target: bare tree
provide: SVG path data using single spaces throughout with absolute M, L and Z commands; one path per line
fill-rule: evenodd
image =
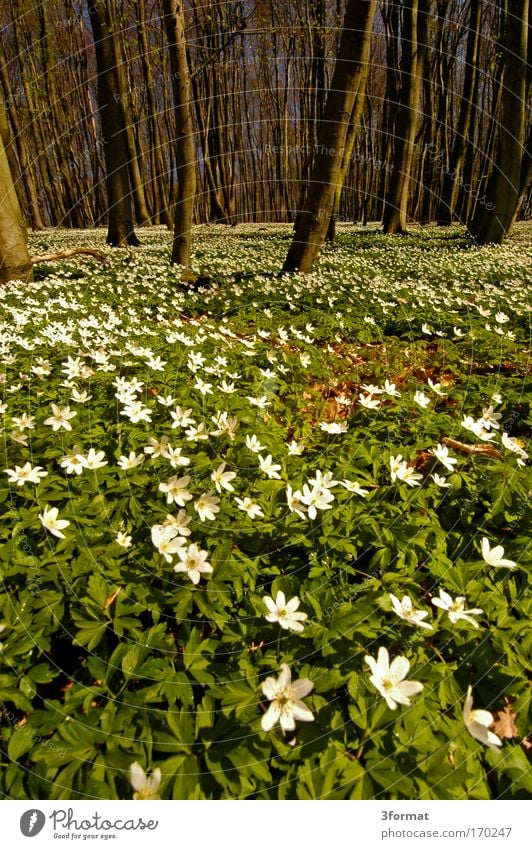
M 188 267 L 190 260 L 196 181 L 196 159 L 191 109 L 191 89 L 186 46 L 183 3 L 179 0 L 163 0 L 164 21 L 170 58 L 175 121 L 175 152 L 177 175 L 177 186 L 175 210 L 173 245 L 171 263 Z
M 324 242 L 338 189 L 345 174 L 344 164 L 347 138 L 357 98 L 365 96 L 360 83 L 366 73 L 363 61 L 367 43 L 371 36 L 376 0 L 348 0 L 335 69 L 323 117 L 319 125 L 317 150 L 311 173 L 306 205 L 299 218 L 292 243 L 283 267 L 283 271 L 299 271 L 303 273 L 309 272 Z
M 140 243 L 134 232 L 131 189 L 129 175 L 129 154 L 125 120 L 122 105 L 124 94 L 121 88 L 119 75 L 117 70 L 118 58 L 113 26 L 110 17 L 109 5 L 101 0 L 92 0 L 89 9 L 89 16 L 93 33 L 98 75 L 98 103 L 103 139 L 103 144 L 106 167 L 106 183 L 108 198 L 108 227 L 107 242 L 113 247 L 135 246 Z
M 470 233 L 478 244 L 501 243 L 508 232 L 514 218 L 521 190 L 522 163 L 525 152 L 525 135 L 527 80 L 527 55 L 529 0 L 508 0 L 505 27 L 505 55 L 502 96 L 502 111 L 499 146 L 486 192 L 486 200 L 470 226 Z
M 470 131 L 474 95 L 478 73 L 478 65 L 481 13 L 481 0 L 470 0 L 470 18 L 468 32 L 464 74 L 464 81 L 457 127 L 449 165 L 444 175 L 443 186 L 437 213 L 437 222 L 441 225 L 451 225 L 457 199 L 459 186 L 466 154 L 467 141 Z
M 419 104 L 424 53 L 426 46 L 429 13 L 431 4 L 430 0 L 405 0 L 403 7 L 401 43 L 401 81 L 394 139 L 395 145 L 393 161 L 394 167 L 384 208 L 383 223 L 384 232 L 388 234 L 401 233 L 406 229 L 411 174 L 414 152 L 414 145 L 419 116 Z
M 26 227 L 23 219 L 5 149 L 2 135 L 0 133 L 0 282 L 4 283 L 14 279 L 30 280 L 32 276 L 32 266 L 28 252 Z M 4 123 L 5 116 L 3 104 L 0 100 L 0 123 Z

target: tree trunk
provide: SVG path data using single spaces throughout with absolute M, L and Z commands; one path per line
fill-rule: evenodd
M 27 236 L 26 229 L 17 197 L 2 137 L 0 135 L 0 283 L 5 283 L 11 280 L 18 279 L 28 281 L 32 279 L 32 269 L 27 244 Z M 4 105 L 0 102 L 0 110 L 4 114 Z
M 106 185 L 108 197 L 108 225 L 107 244 L 118 247 L 133 246 L 140 244 L 134 232 L 132 209 L 132 202 L 129 177 L 129 158 L 125 122 L 121 102 L 121 95 L 117 67 L 117 55 L 112 28 L 109 21 L 107 4 L 101 0 L 91 0 L 89 14 L 94 40 L 98 78 L 97 93 L 106 168 Z
M 190 77 L 187 58 L 183 3 L 179 0 L 163 0 L 164 22 L 168 42 L 174 106 L 175 130 L 175 155 L 178 180 L 177 184 L 173 243 L 171 263 L 187 267 L 190 262 L 196 179 L 196 161 L 191 109 L 191 94 Z
M 401 87 L 397 112 L 396 132 L 393 171 L 384 207 L 383 228 L 386 234 L 403 233 L 406 228 L 408 209 L 410 180 L 414 151 L 414 145 L 418 119 L 423 57 L 426 46 L 430 0 L 404 0 L 401 43 L 402 47 L 401 62 Z
M 466 51 L 463 89 L 457 128 L 449 166 L 444 175 L 442 193 L 437 212 L 437 224 L 447 226 L 452 223 L 466 152 L 466 144 L 469 136 L 474 94 L 478 72 L 478 60 L 480 33 L 481 7 L 480 0 L 470 0 L 470 19 Z
M 525 147 L 521 168 L 519 195 L 514 214 L 510 226 L 511 227 L 518 218 L 523 206 L 526 202 L 530 187 L 532 183 L 532 126 L 529 130 Z
M 363 59 L 371 34 L 376 0 L 348 0 L 337 59 L 323 118 L 319 125 L 317 148 L 311 175 L 306 207 L 299 217 L 292 242 L 283 267 L 284 272 L 298 271 L 302 273 L 309 272 L 325 239 L 337 191 L 345 174 L 344 163 L 347 136 L 357 97 L 363 94 L 360 89 L 360 82 L 366 72 Z
M 136 88 L 134 82 L 127 79 L 127 64 L 125 50 L 125 46 L 122 42 L 124 35 L 124 29 L 119 21 L 119 15 L 113 4 L 109 2 L 108 6 L 109 22 L 111 23 L 117 60 L 116 69 L 121 106 L 123 114 L 126 140 L 128 154 L 129 176 L 136 221 L 139 226 L 149 226 L 151 222 L 139 162 L 143 157 L 142 151 L 136 142 L 134 128 L 136 119 L 132 118 L 130 105 L 132 94 Z
M 327 241 L 333 242 L 335 237 L 336 221 L 340 208 L 341 196 L 346 176 L 353 154 L 356 139 L 359 134 L 360 122 L 364 107 L 366 87 L 369 70 L 369 66 L 371 43 L 371 36 L 364 40 L 361 50 L 360 57 L 361 71 L 357 86 L 356 94 L 347 135 L 341 174 L 336 190 L 334 202 L 326 237 Z
M 502 96 L 502 112 L 498 153 L 486 192 L 485 213 L 472 223 L 470 231 L 477 244 L 501 243 L 508 232 L 514 218 L 520 194 L 522 164 L 524 153 L 526 110 L 528 20 L 529 0 L 508 0 L 505 30 L 505 63 Z

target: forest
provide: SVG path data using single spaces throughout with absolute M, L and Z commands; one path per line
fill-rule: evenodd
M 0 407 L 3 447 L 0 471 L 0 794 L 4 799 L 523 800 L 532 794 L 529 665 L 531 647 L 529 442 L 532 429 L 530 362 L 530 290 L 532 259 L 531 47 L 528 0 L 82 0 L 3 0 L 0 13 Z

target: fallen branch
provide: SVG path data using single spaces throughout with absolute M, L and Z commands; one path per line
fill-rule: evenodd
M 444 444 L 465 455 L 473 455 L 477 454 L 486 455 L 498 460 L 504 460 L 504 457 L 497 449 L 490 445 L 481 444 L 471 445 L 465 444 L 450 438 L 445 437 L 440 441 Z
M 30 257 L 31 264 L 34 264 L 42 262 L 51 262 L 71 257 L 77 255 L 90 255 L 102 262 L 106 262 L 106 256 L 99 251 L 91 248 L 75 248 L 60 252 L 35 255 Z

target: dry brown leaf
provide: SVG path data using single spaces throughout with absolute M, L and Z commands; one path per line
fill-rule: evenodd
M 511 705 L 507 704 L 503 710 L 494 712 L 494 720 L 493 731 L 501 738 L 513 739 L 520 736 L 515 722 L 516 716 L 512 709 Z
M 106 600 L 104 604 L 102 609 L 105 610 L 115 601 L 119 594 L 121 590 L 121 587 L 117 587 L 114 591 Z

